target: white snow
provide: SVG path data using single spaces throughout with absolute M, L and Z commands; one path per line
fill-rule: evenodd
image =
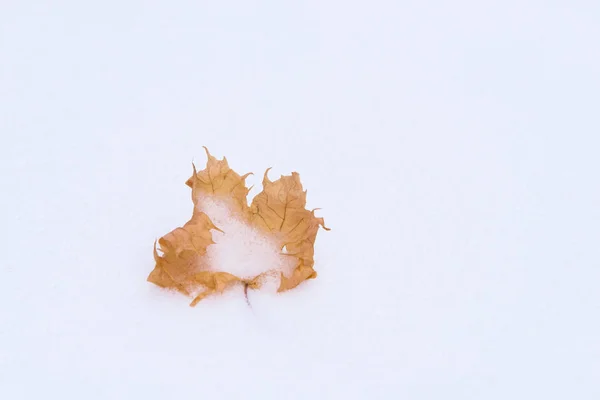
M 207 262 L 213 270 L 228 272 L 242 278 L 251 279 L 261 274 L 271 271 L 281 271 L 288 277 L 295 266 L 296 259 L 285 255 L 283 250 L 278 248 L 276 242 L 257 229 L 250 226 L 231 210 L 230 205 L 222 201 L 215 200 L 209 196 L 202 196 L 196 206 L 206 214 L 220 231 L 216 230 L 211 231 L 215 243 L 207 248 Z M 272 291 L 278 289 L 279 279 L 279 274 L 265 274 L 262 289 Z
M 600 189 L 599 183 L 600 110 L 600 1 L 316 1 L 286 2 L 211 1 L 153 2 L 134 0 L 88 2 L 69 0 L 46 2 L 8 0 L 0 2 L 0 227 L 0 399 L 146 399 L 202 398 L 217 399 L 600 399 L 600 291 Z M 316 245 L 316 278 L 287 293 L 251 291 L 249 309 L 239 288 L 207 299 L 191 309 L 185 296 L 161 290 L 145 281 L 153 266 L 152 250 L 155 239 L 188 220 L 193 207 L 186 182 L 194 164 L 204 165 L 203 144 L 241 173 L 255 172 L 247 181 L 259 191 L 262 171 L 273 166 L 272 177 L 297 171 L 308 194 L 308 208 L 318 207 L 331 232 L 319 232 Z

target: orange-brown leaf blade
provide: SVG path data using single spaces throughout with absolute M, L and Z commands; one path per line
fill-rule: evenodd
M 247 202 L 247 195 L 250 190 L 246 187 L 245 180 L 249 174 L 241 176 L 229 167 L 227 160 L 224 156 L 223 160 L 218 160 L 205 148 L 207 159 L 206 169 L 197 172 L 194 166 L 194 174 L 185 183 L 193 189 L 193 195 L 194 203 L 197 203 L 199 197 L 208 195 L 225 200 L 233 202 L 238 210 L 242 212 L 246 211 L 248 207 Z
M 289 176 L 281 176 L 277 181 L 270 181 L 266 170 L 263 180 L 263 190 L 253 200 L 250 207 L 249 217 L 251 222 L 276 238 L 281 248 L 285 246 L 289 254 L 299 259 L 298 263 L 290 276 L 282 275 L 279 291 L 284 291 L 295 287 L 305 280 L 316 277 L 316 273 L 313 268 L 314 262 L 314 244 L 319 227 L 324 227 L 324 222 L 322 218 L 317 218 L 312 211 L 306 210 L 306 193 L 303 189 L 298 172 L 294 172 Z

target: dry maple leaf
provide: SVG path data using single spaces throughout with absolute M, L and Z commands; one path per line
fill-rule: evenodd
M 270 181 L 266 171 L 263 178 L 263 189 L 248 206 L 247 197 L 249 190 L 245 183 L 246 175 L 239 175 L 229 167 L 226 158 L 218 160 L 205 149 L 208 158 L 205 170 L 197 171 L 194 165 L 193 175 L 185 183 L 192 188 L 194 208 L 192 218 L 183 227 L 175 229 L 158 240 L 159 248 L 154 247 L 155 268 L 148 277 L 149 281 L 161 287 L 176 290 L 193 298 L 192 306 L 211 294 L 218 293 L 238 284 L 243 285 L 246 295 L 248 288 L 259 289 L 266 278 L 279 277 L 278 291 L 285 291 L 294 288 L 304 281 L 317 277 L 314 267 L 314 245 L 319 226 L 326 230 L 323 219 L 315 216 L 313 211 L 306 210 L 306 193 L 303 189 L 298 174 L 294 172 L 289 176 L 281 176 L 277 181 Z M 275 246 L 280 254 L 296 260 L 290 271 L 277 265 L 253 276 L 240 277 L 228 272 L 219 270 L 206 255 L 208 247 L 215 244 L 211 231 L 215 230 L 227 235 L 215 225 L 203 210 L 211 202 L 219 202 L 226 206 L 234 218 L 261 232 L 267 240 Z

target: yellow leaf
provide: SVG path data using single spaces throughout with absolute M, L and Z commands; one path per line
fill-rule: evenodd
M 249 190 L 245 185 L 245 179 L 250 173 L 241 176 L 230 168 L 225 157 L 221 160 L 218 160 L 209 153 L 208 149 L 204 147 L 208 158 L 206 168 L 198 173 L 195 168 L 193 176 L 188 179 L 186 184 L 193 189 L 192 195 L 194 200 L 201 196 L 211 196 L 233 202 L 238 211 L 245 212 L 248 207 L 247 202 L 247 195 Z
M 176 229 L 159 239 L 158 243 L 162 256 L 158 253 L 155 242 L 154 256 L 156 264 L 147 280 L 163 288 L 174 289 L 193 297 L 192 306 L 211 294 L 221 293 L 231 287 L 241 283 L 246 293 L 248 288 L 257 289 L 263 285 L 264 279 L 275 276 L 280 277 L 278 292 L 292 289 L 304 281 L 318 276 L 314 268 L 314 245 L 319 227 L 325 228 L 323 218 L 315 217 L 314 212 L 306 209 L 306 192 L 302 187 L 298 173 L 294 172 L 289 176 L 281 176 L 277 181 L 269 181 L 267 169 L 263 178 L 263 188 L 248 207 L 247 196 L 249 190 L 244 183 L 248 174 L 240 175 L 230 168 L 225 158 L 218 160 L 205 148 L 208 160 L 205 170 L 198 171 L 194 168 L 193 175 L 185 183 L 191 187 L 194 210 L 191 220 L 182 227 Z M 228 204 L 234 216 L 259 230 L 286 256 L 295 258 L 296 262 L 292 271 L 280 271 L 275 266 L 249 279 L 243 279 L 230 273 L 218 270 L 217 266 L 212 266 L 206 255 L 208 246 L 213 245 L 211 230 L 219 230 L 201 209 L 207 199 L 223 201 Z
M 192 217 L 182 228 L 177 228 L 159 239 L 158 243 L 163 254 L 161 257 L 158 253 L 155 244 L 154 249 L 155 267 L 149 276 L 148 281 L 162 287 L 175 289 L 185 294 L 189 295 L 196 285 L 192 278 L 194 273 L 204 268 L 202 256 L 206 253 L 206 248 L 213 243 L 210 229 L 217 229 L 212 223 L 206 214 L 195 210 Z
M 309 211 L 305 208 L 306 202 L 306 191 L 303 190 L 298 173 L 293 172 L 291 176 L 282 176 L 277 180 L 273 182 L 268 179 L 268 169 L 263 176 L 263 190 L 253 199 L 250 209 L 250 221 L 276 239 L 281 249 L 285 247 L 290 255 L 299 259 L 291 277 L 286 277 L 282 272 L 279 292 L 292 289 L 305 280 L 315 278 L 317 274 L 313 269 L 314 261 L 314 244 L 319 226 L 325 228 L 323 219 L 315 217 L 314 211 Z

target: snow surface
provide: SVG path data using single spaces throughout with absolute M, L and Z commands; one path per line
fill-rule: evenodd
M 325 1 L 279 2 L 25 1 L 7 0 L 0 2 L 0 86 L 1 184 L 0 399 L 160 399 L 183 398 L 238 399 L 600 399 L 599 189 L 600 107 L 599 1 Z M 191 309 L 185 296 L 165 292 L 145 281 L 153 266 L 153 240 L 189 219 L 192 205 L 185 181 L 204 160 L 203 144 L 217 157 L 226 156 L 236 171 L 256 173 L 247 181 L 259 188 L 262 171 L 273 166 L 272 177 L 298 170 L 308 193 L 309 208 L 318 207 L 331 231 L 318 233 L 316 252 L 317 278 L 288 293 L 251 292 L 252 310 L 245 304 L 241 290 L 210 298 Z
M 264 278 L 261 280 L 262 290 L 276 291 L 279 286 L 279 272 L 283 272 L 286 276 L 290 276 L 297 262 L 296 258 L 285 255 L 285 251 L 278 247 L 276 242 L 257 229 L 249 225 L 233 212 L 230 205 L 223 201 L 215 200 L 209 196 L 202 196 L 197 205 L 200 211 L 204 212 L 219 230 L 211 230 L 214 244 L 208 247 L 206 257 L 207 264 L 212 270 L 227 272 L 246 279 L 252 279 L 265 272 Z

